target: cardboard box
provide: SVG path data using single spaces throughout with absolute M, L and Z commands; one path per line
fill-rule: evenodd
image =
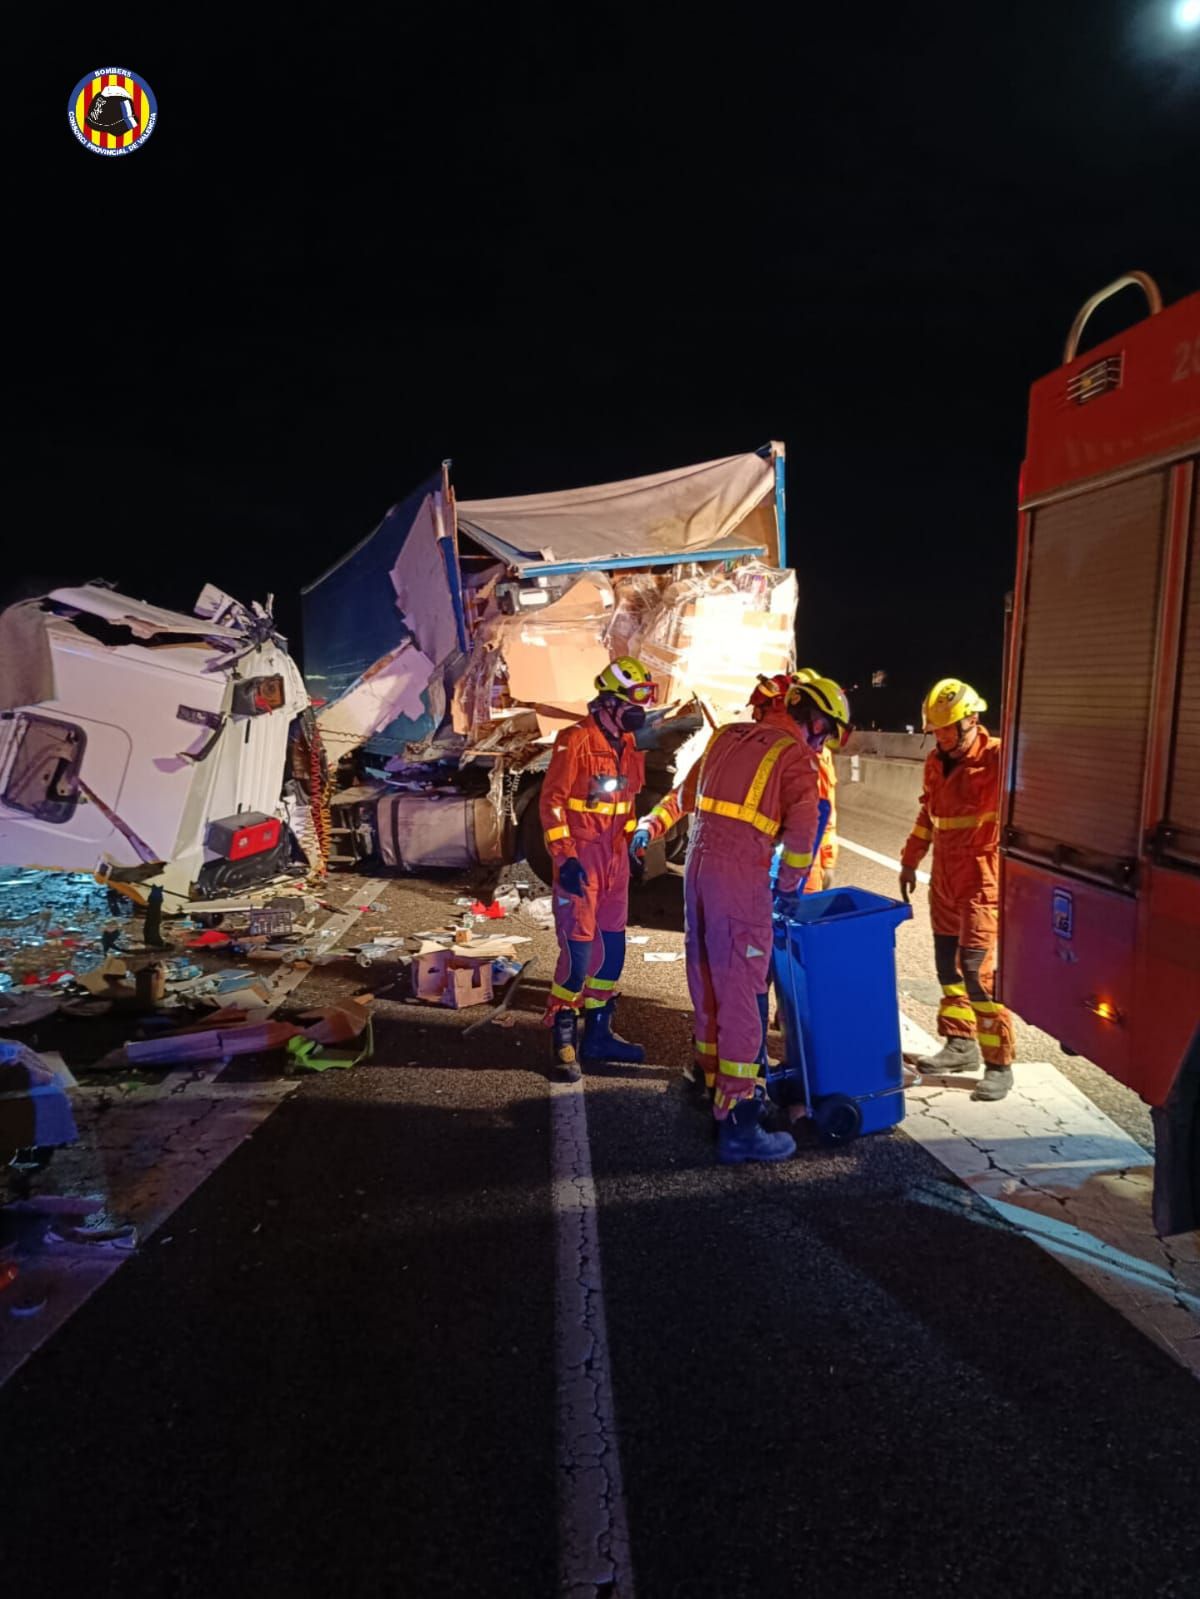
M 676 608 L 665 636 L 643 644 L 640 655 L 661 683 L 661 702 L 685 701 L 696 694 L 720 709 L 723 716 L 746 704 L 760 674 L 769 676 L 788 668 L 793 646 L 792 623 L 789 615 L 749 610 L 744 595 L 730 593 L 699 596 Z
M 493 997 L 492 966 L 491 957 L 483 958 L 465 956 L 448 949 L 434 951 L 414 957 L 413 966 L 415 994 L 423 1001 L 458 1009 L 491 1001 Z

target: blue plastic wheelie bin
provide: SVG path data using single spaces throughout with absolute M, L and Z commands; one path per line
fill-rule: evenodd
M 833 1143 L 896 1126 L 904 1117 L 902 1058 L 895 960 L 895 928 L 913 915 L 910 905 L 854 887 L 838 888 L 803 897 L 789 915 L 774 917 L 772 972 L 785 1044 L 785 1062 L 767 1070 L 767 1091 L 778 1103 L 805 1103 L 820 1136 Z

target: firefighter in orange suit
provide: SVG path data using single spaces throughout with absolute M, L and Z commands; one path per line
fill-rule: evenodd
M 836 735 L 829 738 L 818 754 L 819 799 L 828 801 L 829 813 L 819 849 L 804 885 L 804 893 L 815 893 L 833 887 L 839 850 L 836 828 L 837 819 L 836 796 L 837 774 L 833 756 L 835 749 L 841 748 L 844 739 Z M 755 721 L 760 720 L 770 702 L 780 694 L 785 694 L 793 681 L 810 682 L 820 680 L 822 675 L 812 669 L 804 668 L 793 674 L 781 673 L 769 678 L 761 675 L 749 702 Z
M 552 893 L 560 951 L 545 1020 L 552 1028 L 556 1065 L 577 1076 L 577 1058 L 642 1064 L 644 1049 L 620 1037 L 612 1028 L 616 986 L 624 965 L 630 867 L 627 842 L 636 825 L 634 807 L 644 780 L 644 756 L 635 748 L 635 736 L 658 692 L 645 665 L 630 656 L 613 661 L 595 680 L 597 697 L 590 703 L 587 716 L 558 735 L 541 790 L 540 815 L 553 865 Z M 579 1038 L 579 1013 L 584 1019 L 582 1047 Z
M 916 867 L 933 843 L 930 901 L 937 973 L 942 992 L 937 1031 L 946 1042 L 938 1053 L 920 1062 L 923 1069 L 936 1072 L 959 1071 L 985 1064 L 984 1076 L 971 1097 L 983 1100 L 1001 1100 L 1013 1085 L 1014 1031 L 1011 1015 L 994 997 L 995 954 L 998 932 L 998 881 L 1001 745 L 978 721 L 987 704 L 966 682 L 943 678 L 929 692 L 923 706 L 924 730 L 935 734 L 936 746 L 926 758 L 919 815 L 901 854 L 900 890 L 907 901 L 916 883 Z
M 819 752 L 828 738 L 841 736 L 849 726 L 849 708 L 842 690 L 832 680 L 788 678 L 786 690 L 768 697 L 756 722 L 731 724 L 719 730 L 680 786 L 639 824 L 630 847 L 636 856 L 687 813 L 694 813 L 685 871 L 685 943 L 689 989 L 693 1006 L 695 1063 L 714 1090 L 713 1109 L 718 1125 L 717 1155 L 722 1164 L 783 1160 L 795 1152 L 794 1139 L 786 1132 L 766 1133 L 761 1124 L 763 1092 L 758 1081 L 764 1060 L 772 934 L 772 895 L 769 872 L 777 841 L 782 845 L 777 891 L 783 901 L 794 897 L 811 865 L 818 822 Z

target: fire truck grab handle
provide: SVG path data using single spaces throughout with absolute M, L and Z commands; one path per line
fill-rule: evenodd
M 1142 289 L 1148 302 L 1150 315 L 1158 314 L 1162 309 L 1162 297 L 1157 285 L 1152 277 L 1142 271 L 1134 271 L 1124 274 L 1092 295 L 1079 310 L 1068 334 L 1064 350 L 1063 365 L 1068 364 L 1075 358 L 1079 340 L 1087 322 L 1099 305 L 1126 287 L 1137 286 Z

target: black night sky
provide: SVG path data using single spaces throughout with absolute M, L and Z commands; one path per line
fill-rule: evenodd
M 448 455 L 461 497 L 531 492 L 647 472 L 787 440 L 790 554 L 801 580 L 800 656 L 851 683 L 881 666 L 902 693 L 881 719 L 911 720 L 922 685 L 952 671 L 996 694 L 1028 383 L 1056 364 L 1074 311 L 1089 293 L 1131 266 L 1154 273 L 1169 301 L 1200 285 L 1200 33 L 1173 33 L 1164 0 L 1017 0 L 993 7 L 935 2 L 918 7 L 718 7 L 674 7 L 664 22 L 630 8 L 430 8 L 421 22 L 379 20 L 316 36 L 295 14 L 272 40 L 188 32 L 138 33 L 126 21 L 44 42 L 22 86 L 36 136 L 9 154 L 20 227 L 9 234 L 18 406 L 3 598 L 100 575 L 143 597 L 188 607 L 206 579 L 248 598 L 273 590 L 285 627 L 299 636 L 298 592 Z M 88 155 L 67 130 L 68 93 L 84 73 L 111 62 L 144 74 L 157 96 L 160 122 L 143 150 L 115 161 Z

